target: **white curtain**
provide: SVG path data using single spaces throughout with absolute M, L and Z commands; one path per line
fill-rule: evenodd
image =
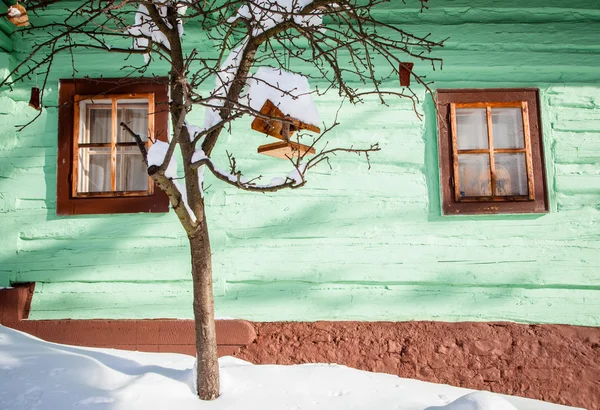
M 139 191 L 148 189 L 148 180 L 147 171 L 140 152 L 137 147 L 120 147 L 118 150 L 117 167 L 117 190 L 122 191 Z M 146 141 L 148 132 L 148 112 L 147 108 L 126 108 L 124 111 L 124 122 L 137 134 L 142 136 L 142 140 Z M 134 142 L 133 138 L 125 132 L 122 131 L 121 137 L 124 142 Z

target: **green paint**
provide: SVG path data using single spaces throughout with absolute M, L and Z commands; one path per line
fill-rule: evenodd
M 14 27 L 5 16 L 0 19 L 0 52 L 11 52 L 13 49 L 13 42 L 9 35 L 14 32 Z M 0 1 L 0 14 L 6 15 L 8 8 L 11 4 L 7 1 Z
M 311 174 L 306 188 L 277 194 L 255 195 L 226 187 L 209 177 L 207 199 L 213 252 L 217 316 L 265 320 L 415 320 L 493 320 L 600 325 L 600 228 L 600 86 L 596 85 L 599 69 L 600 12 L 594 0 L 572 0 L 546 7 L 543 0 L 536 0 L 523 7 L 521 1 L 430 1 L 430 10 L 420 14 L 415 3 L 403 10 L 393 1 L 380 15 L 407 30 L 450 39 L 439 55 L 445 59 L 442 72 L 419 62 L 415 67 L 436 82 L 435 87 L 540 87 L 546 163 L 551 210 L 548 215 L 440 216 L 435 110 L 422 89 L 424 121 L 418 121 L 408 102 L 392 102 L 388 109 L 371 100 L 355 107 L 346 105 L 340 113 L 341 126 L 331 133 L 330 145 L 366 145 L 378 141 L 384 150 L 372 157 L 372 170 L 357 156 L 342 156 Z M 13 128 L 35 114 L 27 105 L 30 83 L 11 93 L 0 94 L 0 286 L 23 281 L 38 281 L 31 318 L 73 318 L 192 317 L 187 242 L 174 214 L 59 217 L 55 216 L 57 110 L 49 108 L 32 127 L 17 135 Z M 235 153 L 240 166 L 249 175 L 263 174 L 266 179 L 290 170 L 284 162 L 256 155 L 256 147 L 268 140 L 249 129 L 249 119 L 234 124 L 233 134 L 224 137 L 216 155 L 224 161 L 226 149 Z M 105 67 L 106 55 L 83 52 L 76 55 L 80 75 L 119 76 L 120 59 L 111 55 L 112 65 Z M 317 99 L 322 118 L 331 121 L 340 103 L 333 93 Z M 53 74 L 49 99 L 57 100 L 57 79 L 70 76 L 70 56 L 57 58 L 57 66 L 66 68 Z M 202 52 L 212 53 L 212 44 L 189 25 L 185 33 Z M 18 60 L 30 45 L 17 41 L 11 58 Z M 49 21 L 64 12 L 58 11 L 40 16 Z M 0 67 L 15 64 L 0 54 Z M 155 66 L 153 72 L 164 75 L 164 65 Z M 202 112 L 193 114 L 201 122 Z

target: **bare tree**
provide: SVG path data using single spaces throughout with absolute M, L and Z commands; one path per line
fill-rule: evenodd
M 310 142 L 308 151 L 293 151 L 287 156 L 291 173 L 262 184 L 259 176 L 248 179 L 238 167 L 234 155 L 228 154 L 230 170 L 224 171 L 213 161 L 212 154 L 222 134 L 228 131 L 232 121 L 249 115 L 280 126 L 283 140 L 290 142 L 299 123 L 293 118 L 261 112 L 252 101 L 252 84 L 264 83 L 293 100 L 300 98 L 298 90 L 280 85 L 277 75 L 257 76 L 255 68 L 267 65 L 302 78 L 317 79 L 326 86 L 311 92 L 319 94 L 332 90 L 351 103 L 359 103 L 365 95 L 375 94 L 384 105 L 388 98 L 407 98 L 412 100 L 417 114 L 418 96 L 408 87 L 383 87 L 397 81 L 401 62 L 408 59 L 429 61 L 435 68 L 441 66 L 441 61 L 428 55 L 443 42 L 407 33 L 396 25 L 377 19 L 377 7 L 387 0 L 202 0 L 174 1 L 86 0 L 72 5 L 62 20 L 35 26 L 35 17 L 31 16 L 31 25 L 16 32 L 14 37 L 32 38 L 32 50 L 0 84 L 9 88 L 35 75 L 42 76 L 41 100 L 58 53 L 74 54 L 81 49 L 141 56 L 128 58 L 132 65 L 125 68 L 130 78 L 147 72 L 155 59 L 169 62 L 170 117 L 172 133 L 168 144 L 156 142 L 148 153 L 139 136 L 126 123 L 120 123 L 138 142 L 151 178 L 165 192 L 188 237 L 191 251 L 193 286 L 193 307 L 196 325 L 197 387 L 200 399 L 215 399 L 219 394 L 219 380 L 213 297 L 211 255 L 203 189 L 203 173 L 206 168 L 220 181 L 246 191 L 267 192 L 299 188 L 305 185 L 308 171 L 338 153 L 347 152 L 366 156 L 379 149 L 378 144 L 362 147 L 329 147 L 325 142 L 328 134 L 338 123 L 336 117 Z M 186 47 L 183 29 L 191 21 L 220 45 L 215 52 Z M 33 15 L 59 5 L 50 0 L 34 0 L 23 3 Z M 194 126 L 186 119 L 194 106 L 203 106 L 206 113 L 204 126 Z M 178 146 L 183 164 L 183 176 L 178 178 L 169 171 Z M 426 80 L 411 69 L 409 73 L 416 83 L 427 88 Z M 114 47 L 124 39 L 132 41 L 131 47 Z M 200 93 L 214 81 L 212 92 Z M 414 0 L 423 9 L 427 0 Z M 294 138 L 299 143 L 302 135 L 299 131 Z M 319 149 L 312 157 L 308 154 L 315 148 Z M 78 72 L 73 62 L 73 77 Z

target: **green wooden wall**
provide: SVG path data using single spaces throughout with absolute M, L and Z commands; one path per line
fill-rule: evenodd
M 433 71 L 425 63 L 414 66 L 435 82 L 434 88 L 497 87 L 539 87 L 551 212 L 545 215 L 441 216 L 435 114 L 430 97 L 421 89 L 423 121 L 418 120 L 407 101 L 394 102 L 388 108 L 369 100 L 358 106 L 344 105 L 339 118 L 342 124 L 331 134 L 330 145 L 382 145 L 382 152 L 372 155 L 372 170 L 357 156 L 342 156 L 311 174 L 306 188 L 275 194 L 252 194 L 235 190 L 209 178 L 207 198 L 213 252 L 217 316 L 265 320 L 503 320 L 600 326 L 600 4 L 595 0 L 532 0 L 526 4 L 519 0 L 430 0 L 430 10 L 420 14 L 416 0 L 405 6 L 394 0 L 378 15 L 410 32 L 429 33 L 435 38 L 450 38 L 436 56 L 444 58 L 444 69 Z M 91 318 L 192 317 L 188 245 L 173 213 L 61 217 L 55 216 L 57 127 L 57 110 L 49 107 L 38 121 L 19 134 L 13 129 L 36 114 L 27 106 L 29 84 L 0 96 L 0 284 L 37 281 L 31 318 Z M 255 154 L 257 146 L 271 141 L 249 129 L 249 119 L 235 123 L 231 134 L 224 137 L 217 154 L 224 159 L 226 149 L 235 153 L 242 170 L 249 175 L 261 173 L 266 177 L 290 170 L 285 162 Z M 117 57 L 81 52 L 76 57 L 80 76 L 119 76 L 121 64 Z M 70 77 L 70 57 L 65 55 L 52 76 L 47 98 L 56 102 L 58 79 Z M 0 54 L 0 67 L 12 66 L 28 51 L 29 43 L 15 37 L 11 54 Z M 340 104 L 336 94 L 316 99 L 323 119 L 331 121 Z M 213 44 L 188 26 L 186 40 L 208 53 Z M 61 18 L 58 10 L 38 17 L 42 19 Z M 157 63 L 153 72 L 163 74 L 164 67 Z M 201 122 L 201 110 L 193 114 Z

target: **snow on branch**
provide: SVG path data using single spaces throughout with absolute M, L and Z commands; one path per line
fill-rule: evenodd
M 140 135 L 136 134 L 126 123 L 122 122 L 120 124 L 125 130 L 136 142 L 142 154 L 144 162 L 148 165 L 148 173 L 154 181 L 169 197 L 172 206 L 183 226 L 189 234 L 194 234 L 196 227 L 197 217 L 188 202 L 186 187 L 177 180 L 177 164 L 172 155 L 169 155 L 171 144 L 158 140 L 157 139 L 146 153 L 145 146 Z M 165 162 L 168 157 L 169 161 L 165 167 Z M 166 169 L 162 173 L 161 169 Z
M 313 0 L 254 0 L 248 2 L 240 7 L 235 15 L 229 18 L 227 22 L 231 23 L 240 18 L 248 21 L 252 29 L 251 35 L 255 37 L 283 22 L 287 20 L 291 20 L 298 25 L 306 27 L 311 26 L 318 26 L 322 25 L 322 17 L 318 11 L 314 11 L 303 15 L 302 10 L 307 6 L 313 2 Z
M 147 159 L 148 167 L 162 167 L 165 162 L 165 157 L 167 156 L 169 145 L 169 143 L 158 140 L 156 140 L 152 145 L 148 151 Z M 172 179 L 177 178 L 177 163 L 172 155 L 165 170 L 164 175 L 168 178 Z
M 170 43 L 165 33 L 153 19 L 146 5 L 140 4 L 135 15 L 135 23 L 127 29 L 127 33 L 134 36 L 132 50 L 148 50 L 151 46 L 151 41 L 164 47 L 169 51 L 171 48 Z M 173 27 L 167 18 L 167 6 L 171 5 L 169 1 L 163 0 L 155 0 L 152 7 L 156 7 L 162 22 L 166 28 L 172 31 Z M 177 18 L 177 32 L 180 37 L 183 35 L 183 24 L 181 18 Z M 177 5 L 177 14 L 185 14 L 187 7 L 182 5 Z M 148 53 L 142 55 L 147 63 L 150 57 Z
M 255 182 L 263 177 L 261 176 L 251 179 L 244 177 L 242 173 L 235 168 L 235 161 L 230 173 L 224 170 L 215 165 L 209 157 L 197 158 L 191 165 L 195 169 L 206 166 L 216 178 L 226 183 L 235 187 L 246 191 L 261 192 L 274 192 L 286 189 L 294 189 L 302 187 L 306 184 L 306 175 L 308 170 L 318 165 L 323 161 L 328 162 L 331 156 L 341 152 L 354 153 L 360 155 L 364 154 L 368 162 L 369 158 L 369 154 L 380 150 L 380 146 L 376 143 L 367 148 L 363 149 L 352 148 L 335 148 L 323 151 L 305 162 L 299 162 L 289 158 L 295 167 L 288 174 L 283 177 L 275 177 L 267 184 L 259 184 Z M 230 164 L 233 158 L 229 155 Z
M 275 192 L 284 189 L 294 189 L 302 187 L 306 184 L 306 177 L 308 170 L 318 165 L 322 162 L 329 162 L 330 158 L 342 152 L 349 153 L 354 153 L 358 155 L 364 155 L 370 167 L 370 159 L 369 154 L 380 150 L 379 144 L 375 143 L 366 148 L 355 148 L 352 146 L 348 148 L 340 148 L 324 149 L 313 157 L 308 159 L 306 154 L 299 155 L 294 157 L 288 157 L 288 159 L 293 166 L 293 169 L 283 177 L 275 177 L 267 184 L 260 184 L 256 182 L 262 179 L 261 175 L 251 179 L 243 176 L 243 174 L 237 167 L 236 159 L 231 154 L 227 152 L 229 163 L 230 171 L 226 171 L 216 165 L 212 159 L 207 156 L 201 149 L 197 149 L 194 154 L 190 166 L 194 169 L 202 170 L 205 165 L 216 178 L 226 183 L 235 187 L 246 191 L 261 192 Z M 313 142 L 311 149 L 321 138 L 321 137 L 338 124 L 336 123 L 330 127 Z
M 227 58 L 222 65 L 220 70 L 215 74 L 215 87 L 208 102 L 206 103 L 207 107 L 205 111 L 205 129 L 209 129 L 222 121 L 220 111 L 228 97 L 230 89 L 236 77 L 246 48 L 248 44 L 248 37 L 242 41 L 243 42 L 230 52 Z

